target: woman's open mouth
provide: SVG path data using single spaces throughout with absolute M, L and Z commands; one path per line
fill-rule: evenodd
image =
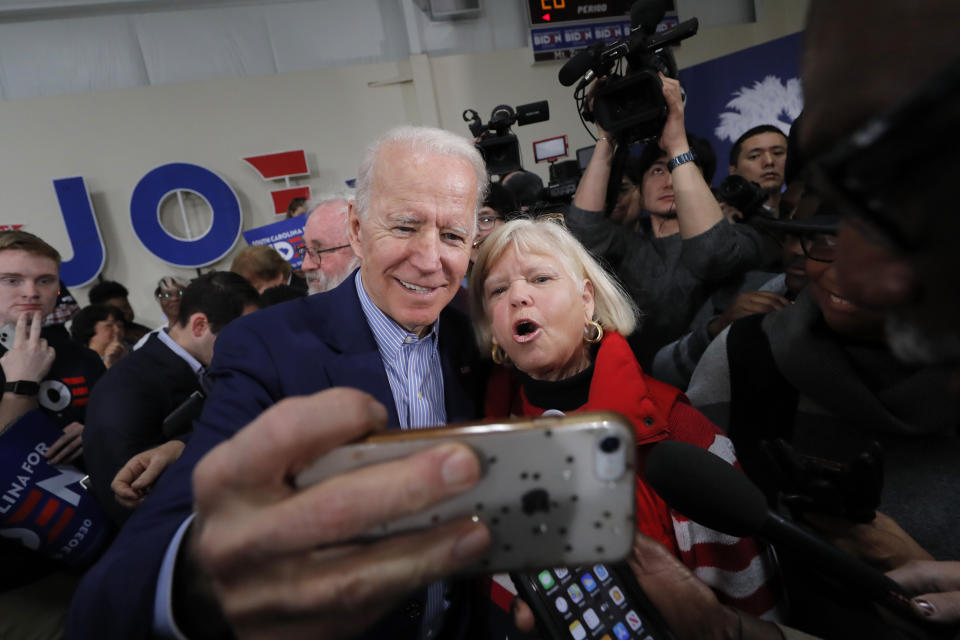
M 516 322 L 514 326 L 514 334 L 513 338 L 515 342 L 524 343 L 534 339 L 540 333 L 540 328 L 538 324 L 531 320 L 527 319 L 521 319 Z

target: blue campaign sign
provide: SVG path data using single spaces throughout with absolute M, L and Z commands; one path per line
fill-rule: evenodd
M 41 410 L 37 409 L 27 413 L 9 427 L 2 435 L 3 445 L 0 449 L 0 537 L 12 540 L 47 557 L 77 566 L 91 565 L 106 547 L 112 536 L 112 525 L 93 495 L 80 484 L 85 474 L 75 467 L 65 464 L 55 466 L 48 464 L 43 454 L 64 432 Z
M 717 170 L 712 184 L 718 185 L 728 173 L 727 169 L 729 152 L 737 138 L 748 129 L 761 124 L 774 124 L 788 135 L 794 119 L 804 107 L 800 83 L 800 59 L 802 48 L 802 33 L 797 33 L 684 69 L 679 74 L 679 79 L 686 92 L 685 123 L 688 130 L 709 140 L 717 154 Z
M 131 198 L 130 211 L 134 231 L 142 244 L 157 257 L 170 264 L 183 267 L 202 267 L 220 260 L 231 250 L 239 236 L 242 225 L 242 213 L 238 198 L 230 186 L 214 172 L 201 166 L 187 163 L 171 163 L 157 167 L 146 174 L 135 187 Z M 204 198 L 212 209 L 212 223 L 210 229 L 199 238 L 188 240 L 173 236 L 161 225 L 159 213 L 160 205 L 168 195 L 177 191 L 192 191 Z
M 84 286 L 93 280 L 102 270 L 105 260 L 105 247 L 83 177 L 72 177 L 52 180 L 70 243 L 73 255 L 71 259 L 61 264 L 60 277 L 67 287 Z
M 303 245 L 303 232 L 307 216 L 298 216 L 293 218 L 283 220 L 243 232 L 243 236 L 249 245 L 268 244 L 278 251 L 283 258 L 289 262 L 294 269 L 300 269 L 302 261 L 296 254 L 297 249 Z
M 627 37 L 630 32 L 630 18 L 578 23 L 572 26 L 560 24 L 553 26 L 531 28 L 531 40 L 534 53 L 580 48 L 588 46 L 597 42 L 606 42 Z

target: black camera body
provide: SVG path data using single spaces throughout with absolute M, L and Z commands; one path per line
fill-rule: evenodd
M 466 109 L 462 115 L 464 121 L 470 123 L 469 128 L 473 136 L 480 139 L 475 143 L 486 164 L 488 173 L 492 175 L 504 175 L 521 169 L 519 144 L 516 136 L 511 133 L 511 129 L 514 124 L 521 126 L 549 120 L 549 106 L 547 100 L 517 106 L 516 110 L 508 105 L 498 105 L 492 111 L 490 119 L 487 123 L 483 123 L 478 113 L 472 109 Z
M 717 192 L 717 198 L 722 202 L 734 207 L 741 212 L 746 221 L 758 215 L 769 215 L 765 203 L 769 196 L 766 190 L 756 183 L 734 174 L 726 177 L 719 186 Z
M 658 139 L 666 121 L 668 110 L 658 72 L 674 79 L 677 75 L 677 65 L 669 47 L 696 34 L 699 26 L 697 18 L 685 21 L 666 31 L 654 34 L 654 29 L 665 13 L 661 0 L 638 0 L 631 10 L 631 32 L 628 37 L 606 45 L 595 45 L 577 54 L 559 72 L 560 83 L 569 86 L 582 76 L 576 95 L 580 95 L 584 87 L 595 77 L 606 77 L 606 82 L 597 90 L 592 108 L 581 105 L 581 114 L 586 121 L 594 121 L 624 144 L 639 142 L 646 143 Z M 627 65 L 625 74 L 620 72 L 624 60 Z
M 542 199 L 548 204 L 561 203 L 569 203 L 575 194 L 581 175 L 579 164 L 576 159 L 551 163 L 549 167 L 550 180 L 544 190 Z
M 871 522 L 875 517 L 880 501 L 883 484 L 883 455 L 879 444 L 871 440 L 860 452 L 845 460 L 833 460 L 797 453 L 785 440 L 777 440 L 766 444 L 766 451 L 778 470 L 780 498 L 783 503 L 797 514 L 812 512 L 842 518 L 861 523 Z

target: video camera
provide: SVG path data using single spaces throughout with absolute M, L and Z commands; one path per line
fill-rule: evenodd
M 759 215 L 770 217 L 774 217 L 765 205 L 769 193 L 756 183 L 734 174 L 728 176 L 722 181 L 717 190 L 717 199 L 737 209 L 743 216 L 745 222 Z
M 695 17 L 661 33 L 654 33 L 665 12 L 664 0 L 638 0 L 631 8 L 631 31 L 628 37 L 607 45 L 593 45 L 570 59 L 559 71 L 559 82 L 569 87 L 582 78 L 575 92 L 581 114 L 586 121 L 595 121 L 604 129 L 616 137 L 623 146 L 636 142 L 650 142 L 658 138 L 666 121 L 668 110 L 658 72 L 675 79 L 677 73 L 677 66 L 671 51 L 666 48 L 696 34 L 699 24 Z M 593 77 L 608 77 L 607 82 L 597 90 L 592 110 L 585 105 L 584 90 Z M 621 69 L 624 58 L 628 65 L 626 74 Z
M 508 105 L 499 105 L 494 108 L 487 123 L 483 123 L 476 110 L 466 109 L 462 116 L 474 137 L 479 139 L 476 145 L 486 163 L 489 175 L 503 175 L 521 169 L 520 151 L 516 135 L 509 132 L 514 123 L 522 126 L 549 120 L 549 108 L 547 100 L 517 106 L 516 110 Z

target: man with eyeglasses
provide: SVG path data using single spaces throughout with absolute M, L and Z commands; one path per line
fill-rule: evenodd
M 154 292 L 154 296 L 163 313 L 164 324 L 152 330 L 139 339 L 133 346 L 134 351 L 142 347 L 150 337 L 172 326 L 177 317 L 183 291 L 189 284 L 173 276 L 165 276 L 160 279 Z
M 837 261 L 843 252 L 837 241 L 837 215 L 830 205 L 820 202 L 813 218 L 776 222 L 778 229 L 798 237 L 806 259 L 807 286 L 792 305 L 765 315 L 749 316 L 733 323 L 708 347 L 694 373 L 687 394 L 693 405 L 731 436 L 745 471 L 772 499 L 779 494 L 796 496 L 790 504 L 806 522 L 857 556 L 887 571 L 910 561 L 949 556 L 956 548 L 953 513 L 931 509 L 945 470 L 935 447 L 960 421 L 960 410 L 950 397 L 948 372 L 899 363 L 884 341 L 885 313 L 857 302 L 839 275 Z M 795 618 L 787 623 L 824 637 L 853 637 L 857 628 L 867 636 L 872 636 L 859 626 L 854 598 L 843 600 L 809 574 L 802 555 L 779 549 L 779 554 Z M 858 474 L 804 475 L 812 466 L 794 467 L 798 460 L 828 460 L 835 470 L 858 459 Z M 792 451 L 784 457 L 771 456 L 773 442 L 783 440 Z M 874 441 L 880 447 L 882 464 L 878 464 Z
M 486 197 L 478 213 L 477 234 L 472 246 L 471 259 L 471 265 L 478 254 L 479 248 L 486 237 L 498 227 L 515 216 L 521 214 L 519 202 L 513 192 L 499 183 L 491 183 Z
M 347 232 L 347 222 L 348 202 L 340 197 L 321 201 L 312 207 L 305 226 L 303 235 L 304 245 L 298 249 L 298 256 L 303 260 L 301 268 L 307 283 L 309 294 L 313 294 L 325 292 L 339 285 L 358 266 L 359 261 L 348 241 Z
M 800 130 L 801 151 L 812 159 L 809 186 L 836 207 L 842 218 L 836 268 L 849 297 L 858 304 L 887 312 L 885 336 L 898 357 L 906 362 L 925 363 L 929 371 L 952 370 L 953 382 L 945 396 L 957 401 L 957 366 L 960 361 L 960 217 L 956 212 L 956 183 L 960 162 L 955 142 L 960 136 L 960 41 L 956 36 L 960 4 L 935 0 L 878 3 L 855 0 L 840 3 L 812 0 L 808 16 L 803 69 L 806 120 Z M 932 493 L 917 483 L 912 492 L 926 504 L 931 528 L 941 531 L 941 544 L 927 548 L 938 560 L 960 560 L 960 543 L 954 499 L 960 487 L 957 478 L 960 449 L 955 419 L 950 430 L 930 436 L 926 451 L 917 451 L 916 470 L 939 475 L 943 482 Z M 914 563 L 890 573 L 915 593 L 914 610 L 924 619 L 940 622 L 960 620 L 960 562 Z

